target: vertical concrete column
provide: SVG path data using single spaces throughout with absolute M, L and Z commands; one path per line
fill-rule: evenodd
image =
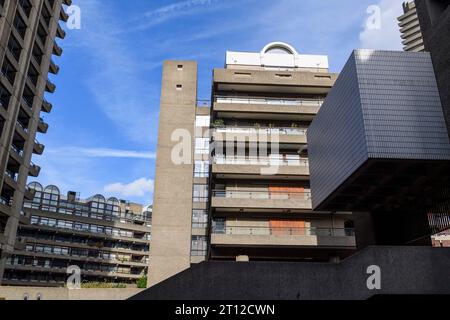
M 195 120 L 197 100 L 197 63 L 190 61 L 165 61 L 163 69 L 163 73 L 156 169 L 154 200 L 152 223 L 152 237 L 150 253 L 149 280 L 150 287 L 190 267 L 193 182 L 194 163 L 193 159 L 195 138 Z M 186 159 L 181 163 L 173 162 L 182 158 Z M 173 160 L 173 154 L 178 158 Z

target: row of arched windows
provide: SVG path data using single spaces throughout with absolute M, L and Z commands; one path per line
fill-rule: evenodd
M 36 191 L 37 192 L 45 193 L 58 196 L 61 196 L 61 192 L 60 192 L 59 188 L 53 185 L 50 185 L 44 188 L 40 183 L 36 182 L 32 182 L 27 186 L 31 189 Z M 107 199 L 102 195 L 98 194 L 88 199 L 88 202 L 94 202 L 112 205 L 114 206 L 118 206 L 120 205 L 120 201 L 116 198 L 114 197 Z

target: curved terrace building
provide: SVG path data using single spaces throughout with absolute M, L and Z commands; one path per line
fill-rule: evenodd
M 64 286 L 68 277 L 67 270 L 69 266 L 78 266 L 81 270 L 81 282 L 98 282 L 116 284 L 136 285 L 137 280 L 146 275 L 148 270 L 149 248 L 151 233 L 151 207 L 146 207 L 114 198 L 107 199 L 100 194 L 82 201 L 75 192 L 69 192 L 64 197 L 56 186 L 45 187 L 33 181 L 28 187 L 34 191 L 34 199 L 25 201 L 22 214 L 30 217 L 30 224 L 19 226 L 18 237 L 24 245 L 23 249 L 17 250 L 7 259 L 3 285 L 48 286 Z

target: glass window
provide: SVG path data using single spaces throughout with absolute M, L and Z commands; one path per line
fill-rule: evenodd
M 195 161 L 195 165 L 194 176 L 197 178 L 202 178 L 209 177 L 209 162 L 207 161 Z
M 191 255 L 194 256 L 206 256 L 207 250 L 207 240 L 205 236 L 194 236 L 192 237 L 191 250 Z
M 210 116 L 197 116 L 196 119 L 196 127 L 209 127 L 210 125 Z
M 209 138 L 196 138 L 195 143 L 195 153 L 198 154 L 209 154 L 210 150 L 210 142 Z
M 208 192 L 208 186 L 206 185 L 194 185 L 193 200 L 195 202 L 207 202 L 209 193 Z
M 208 215 L 206 210 L 193 210 L 192 225 L 193 228 L 206 228 L 208 223 Z

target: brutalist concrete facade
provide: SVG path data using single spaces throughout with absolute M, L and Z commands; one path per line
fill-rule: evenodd
M 395 174 L 398 166 L 405 166 L 409 163 L 419 166 L 410 169 L 417 172 L 417 177 L 428 174 L 429 166 L 450 161 L 450 144 L 430 55 L 426 53 L 412 53 L 387 51 L 355 50 L 337 82 L 308 131 L 313 208 L 320 210 L 343 210 L 370 211 L 383 202 L 383 197 L 389 198 L 389 191 L 397 185 L 392 181 L 383 185 L 383 178 L 388 179 L 384 174 Z M 414 177 L 407 171 L 404 176 L 393 178 L 410 182 L 407 177 Z M 372 177 L 359 175 L 360 172 L 366 173 L 373 168 Z M 398 181 L 400 187 L 399 192 L 402 187 L 402 181 Z
M 68 16 L 64 10 L 63 5 L 69 5 L 73 2 L 69 0 L 2 0 L 0 4 L 0 62 L 1 66 L 0 89 L 0 243 L 0 283 L 3 275 L 3 267 L 7 258 L 14 250 L 23 248 L 24 243 L 16 242 L 16 231 L 20 223 L 29 223 L 29 217 L 21 215 L 22 204 L 24 199 L 33 199 L 33 194 L 26 186 L 28 176 L 38 177 L 41 168 L 31 162 L 32 154 L 41 155 L 44 151 L 45 146 L 36 140 L 36 133 L 46 133 L 49 125 L 40 117 L 41 111 L 49 113 L 53 107 L 44 97 L 44 92 L 53 93 L 57 87 L 49 80 L 48 73 L 57 74 L 60 68 L 52 61 L 52 55 L 61 56 L 62 50 L 55 41 L 56 37 L 63 39 L 66 33 L 59 24 L 59 20 L 68 21 Z
M 320 300 L 369 299 L 379 295 L 395 295 L 450 294 L 450 275 L 448 268 L 450 261 L 450 248 L 402 247 L 371 247 L 337 264 L 323 263 L 252 262 L 248 263 L 218 262 L 205 262 L 194 267 L 133 297 L 132 300 L 294 300 Z M 378 266 L 380 286 L 373 287 L 374 282 L 369 279 Z

